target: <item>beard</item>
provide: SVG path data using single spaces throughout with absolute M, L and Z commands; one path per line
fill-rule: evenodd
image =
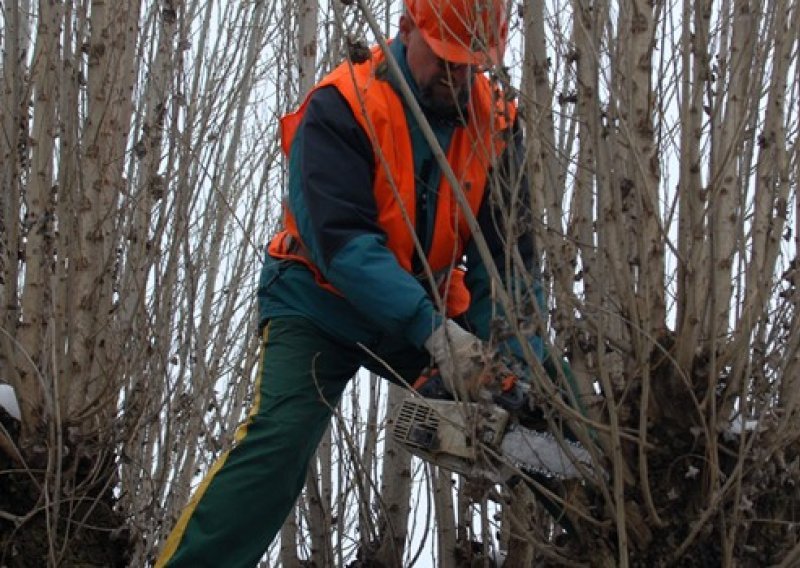
M 442 89 L 442 84 L 437 82 L 433 82 L 420 87 L 420 91 L 419 102 L 426 114 L 432 117 L 443 120 L 465 120 L 466 116 L 466 109 L 469 98 L 469 89 L 467 85 L 457 90 L 450 88 Z

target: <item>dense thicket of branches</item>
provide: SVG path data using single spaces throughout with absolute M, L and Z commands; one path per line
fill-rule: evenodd
M 610 474 L 555 488 L 576 531 L 565 536 L 522 485 L 509 489 L 479 487 L 412 459 L 386 436 L 387 410 L 407 395 L 369 376 L 357 377 L 309 474 L 309 484 L 270 555 L 290 567 L 307 558 L 321 565 L 410 565 L 435 558 L 436 566 L 480 565 L 502 547 L 509 565 L 794 565 L 800 561 L 800 385 L 797 194 L 800 160 L 798 141 L 800 10 L 797 0 L 521 2 L 510 3 L 512 35 L 506 59 L 527 135 L 525 165 L 535 206 L 533 223 L 514 228 L 536 232 L 548 295 L 550 350 L 567 357 L 579 384 L 569 405 L 553 394 L 565 376 L 533 381 L 533 392 L 555 419 L 566 418 Z M 0 381 L 15 387 L 23 416 L 20 425 L 0 413 L 0 565 L 147 565 L 202 474 L 226 446 L 249 404 L 257 354 L 253 293 L 263 248 L 276 224 L 284 173 L 277 140 L 277 117 L 295 105 L 316 79 L 378 33 L 392 36 L 401 2 L 296 2 L 17 0 L 2 3 L 0 76 Z
M 572 3 L 545 27 L 533 4 L 526 18 L 529 39 L 537 38 L 524 54 L 527 76 L 521 92 L 531 130 L 545 135 L 529 148 L 532 171 L 539 176 L 542 231 L 553 295 L 555 342 L 568 353 L 586 394 L 598 386 L 603 398 L 589 415 L 604 425 L 600 439 L 610 463 L 613 482 L 604 496 L 602 517 L 613 522 L 611 532 L 592 521 L 598 531 L 615 537 L 607 556 L 623 564 L 628 556 L 650 564 L 660 562 L 758 565 L 797 562 L 796 516 L 790 511 L 797 498 L 798 454 L 796 376 L 798 359 L 796 269 L 797 260 L 798 102 L 798 4 L 735 1 L 718 3 Z M 734 425 L 750 420 L 752 429 L 737 436 Z

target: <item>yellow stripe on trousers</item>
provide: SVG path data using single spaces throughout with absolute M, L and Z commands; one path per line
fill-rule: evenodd
M 187 505 L 183 510 L 175 526 L 169 535 L 163 548 L 155 564 L 155 568 L 164 568 L 176 552 L 183 537 L 187 526 L 199 502 L 216 475 L 224 465 L 228 457 L 230 449 L 221 455 L 206 475 Z M 260 389 L 268 336 L 269 324 L 264 327 L 262 339 L 262 350 L 255 387 L 255 395 L 254 402 L 248 415 L 248 419 L 237 428 L 234 438 L 234 443 L 238 444 L 246 437 L 249 424 L 258 413 L 261 401 Z

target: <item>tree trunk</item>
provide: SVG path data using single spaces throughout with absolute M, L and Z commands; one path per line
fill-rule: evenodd
M 433 495 L 433 500 L 436 518 L 436 543 L 438 566 L 442 568 L 454 568 L 458 565 L 456 555 L 458 540 L 456 528 L 456 517 L 453 499 L 453 474 L 437 467 L 429 466 L 429 473 L 431 480 Z
M 411 491 L 411 456 L 388 434 L 384 441 L 383 463 L 380 484 L 379 503 L 380 507 L 379 528 L 379 547 L 375 554 L 376 559 L 379 564 L 388 568 L 402 567 L 408 531 Z M 391 433 L 393 417 L 397 408 L 409 395 L 406 389 L 390 384 L 386 408 L 387 420 L 386 431 Z

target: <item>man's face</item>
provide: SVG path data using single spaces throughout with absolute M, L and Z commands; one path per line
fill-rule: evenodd
M 471 69 L 469 65 L 448 63 L 433 52 L 410 17 L 403 15 L 400 20 L 400 38 L 406 47 L 406 58 L 411 74 L 414 78 L 420 91 L 422 105 L 434 113 L 447 116 L 456 115 L 468 100 L 469 83 L 471 78 Z

